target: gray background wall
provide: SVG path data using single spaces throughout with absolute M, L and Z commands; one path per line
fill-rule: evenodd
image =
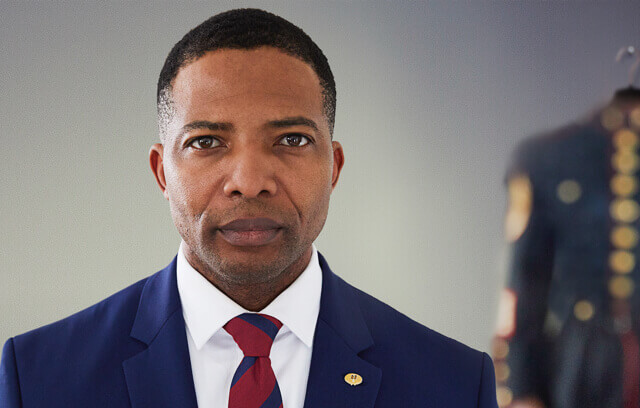
M 335 138 L 344 144 L 347 163 L 332 202 L 328 221 L 317 243 L 336 273 L 424 324 L 477 348 L 488 349 L 504 273 L 502 231 L 505 197 L 502 178 L 511 150 L 524 136 L 580 118 L 609 99 L 615 89 L 626 85 L 626 67 L 612 61 L 620 45 L 640 44 L 640 2 L 516 2 L 405 2 L 220 2 L 7 2 L 0 2 L 0 286 L 0 339 L 6 338 L 69 315 L 164 267 L 176 253 L 180 240 L 147 164 L 148 147 L 158 139 L 155 118 L 155 82 L 167 52 L 188 30 L 216 12 L 240 6 L 258 6 L 286 17 L 309 33 L 329 57 L 338 85 L 338 109 Z

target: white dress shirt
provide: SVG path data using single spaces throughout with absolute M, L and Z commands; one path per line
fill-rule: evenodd
M 228 297 L 208 281 L 189 264 L 184 255 L 182 242 L 177 256 L 177 284 L 184 317 L 196 396 L 199 408 L 228 408 L 229 392 L 232 378 L 243 357 L 243 353 L 230 335 L 222 328 L 229 320 L 247 311 Z M 284 408 L 303 408 L 311 359 L 314 334 L 320 306 L 322 275 L 316 249 L 313 245 L 313 253 L 309 264 L 298 278 L 260 313 L 271 315 L 284 323 L 274 341 L 270 356 L 274 372 L 280 388 Z

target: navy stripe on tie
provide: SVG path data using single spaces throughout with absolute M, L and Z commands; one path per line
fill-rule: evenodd
M 242 376 L 256 363 L 257 357 L 245 356 L 238 367 L 236 371 L 232 380 L 231 387 L 233 387 Z
M 239 316 L 238 317 L 247 322 L 265 332 L 273 341 L 279 330 L 279 328 L 272 322 L 268 319 L 261 316 L 257 314 L 248 313 L 244 313 Z
M 273 390 L 267 399 L 260 406 L 260 408 L 279 408 L 282 404 L 282 400 L 280 391 L 277 382 L 276 383 Z

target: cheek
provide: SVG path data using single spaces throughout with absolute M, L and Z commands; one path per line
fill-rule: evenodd
M 291 186 L 295 189 L 300 202 L 301 210 L 305 216 L 307 213 L 311 221 L 317 218 L 327 211 L 331 190 L 331 168 L 324 166 L 324 168 L 316 168 L 317 171 L 306 173 L 297 183 Z
M 170 166 L 169 171 L 164 172 L 167 182 L 167 189 L 169 193 L 169 202 L 174 216 L 189 217 L 189 218 L 198 217 L 206 208 L 210 198 L 211 185 L 207 182 L 212 179 L 204 175 L 200 172 L 184 167 Z
M 320 233 L 323 228 L 327 218 L 331 191 L 330 183 L 323 178 L 320 183 L 315 185 L 316 188 L 311 192 L 309 192 L 309 197 L 308 206 L 304 212 L 302 221 L 304 226 L 303 229 L 304 231 L 303 236 L 307 236 L 310 241 L 314 241 Z

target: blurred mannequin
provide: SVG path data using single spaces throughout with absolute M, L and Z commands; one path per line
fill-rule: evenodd
M 618 92 L 610 104 L 582 123 L 570 125 L 550 133 L 530 138 L 519 146 L 507 174 L 509 197 L 505 234 L 510 244 L 510 257 L 507 283 L 501 297 L 498 328 L 493 347 L 500 406 L 512 408 L 635 408 L 639 407 L 640 363 L 638 341 L 640 322 L 640 296 L 636 291 L 640 283 L 638 234 L 640 216 L 638 170 L 640 166 L 638 151 L 640 144 L 640 93 L 633 88 Z

